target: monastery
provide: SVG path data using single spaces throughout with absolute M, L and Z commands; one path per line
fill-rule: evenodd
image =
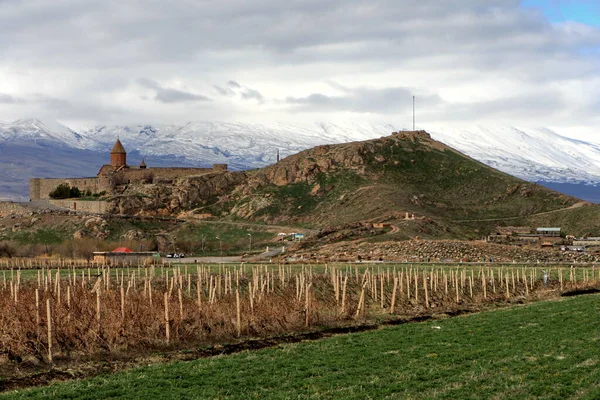
M 77 187 L 82 192 L 100 193 L 105 192 L 110 194 L 119 186 L 134 183 L 150 184 L 155 183 L 167 183 L 179 178 L 217 172 L 225 172 L 228 168 L 227 164 L 213 164 L 212 168 L 195 168 L 175 167 L 149 168 L 144 161 L 137 167 L 127 165 L 127 152 L 118 138 L 110 153 L 110 164 L 106 164 L 101 167 L 96 177 L 80 178 L 30 178 L 30 201 L 49 199 L 49 193 L 61 184 L 66 183 L 73 187 Z

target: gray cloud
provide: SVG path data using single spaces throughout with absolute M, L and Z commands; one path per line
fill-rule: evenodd
M 8 94 L 0 93 L 0 103 L 6 104 L 10 104 L 21 103 L 22 101 L 22 99 L 20 99 Z
M 173 123 L 219 116 L 273 120 L 302 117 L 302 112 L 319 119 L 345 118 L 349 115 L 374 118 L 401 126 L 412 97 L 415 92 L 428 122 L 463 121 L 486 118 L 514 123 L 553 125 L 575 119 L 591 126 L 599 121 L 595 111 L 600 93 L 600 29 L 572 22 L 551 25 L 538 10 L 521 8 L 521 0 L 372 0 L 368 2 L 361 0 L 223 0 L 218 2 L 115 0 L 92 2 L 85 0 L 39 0 L 27 2 L 0 1 L 0 75 L 13 85 L 0 88 L 0 110 L 4 118 L 18 118 L 33 112 L 77 119 L 77 111 L 85 123 L 105 123 L 107 116 L 118 122 L 145 122 L 150 116 L 157 122 Z M 193 89 L 163 84 L 176 81 L 193 82 Z M 165 107 L 164 104 L 186 104 L 190 107 Z M 150 79 L 131 80 L 143 73 Z
M 227 87 L 225 88 L 215 85 L 214 87 L 217 92 L 222 96 L 229 97 L 238 96 L 244 100 L 255 100 L 258 104 L 262 104 L 267 100 L 258 90 L 247 87 L 242 85 L 235 81 L 231 80 L 227 83 Z
M 152 80 L 144 78 L 141 78 L 136 81 L 142 87 L 155 91 L 154 100 L 164 103 L 177 103 L 186 102 L 209 101 L 212 100 L 205 96 L 172 88 L 164 87 Z
M 412 97 L 416 92 L 408 88 L 399 87 L 378 89 L 370 88 L 356 88 L 352 89 L 336 84 L 334 86 L 339 88 L 344 92 L 342 95 L 330 96 L 319 93 L 314 93 L 308 96 L 299 98 L 295 97 L 288 97 L 285 102 L 292 106 L 297 110 L 306 111 L 348 111 L 360 113 L 396 113 L 399 111 L 405 111 L 412 107 Z M 421 105 L 429 107 L 435 107 L 443 102 L 437 95 L 425 94 L 419 94 L 419 101 Z

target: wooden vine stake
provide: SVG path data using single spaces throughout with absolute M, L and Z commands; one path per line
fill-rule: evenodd
M 40 316 L 39 291 L 40 290 L 36 288 L 35 293 L 35 300 L 36 320 L 36 331 L 39 337 Z
M 168 292 L 164 292 L 164 303 L 165 323 L 165 331 L 167 345 L 170 341 L 170 330 L 169 315 Z
M 305 300 L 305 326 L 307 327 L 309 326 L 310 318 L 310 291 L 312 284 L 313 283 L 309 283 L 306 287 Z
M 347 274 L 344 278 L 342 290 L 342 296 L 341 305 L 340 314 L 344 314 L 346 310 L 345 306 L 346 304 L 346 292 L 347 286 L 348 276 Z
M 181 320 L 183 320 L 184 314 L 183 304 L 182 291 L 180 286 L 178 289 L 179 313 L 180 319 Z
M 241 337 L 241 318 L 240 297 L 239 290 L 236 286 L 236 317 L 237 333 L 237 337 Z
M 96 293 L 96 317 L 98 326 L 98 330 L 100 330 L 101 324 L 101 305 L 100 290 L 97 290 Z
M 563 290 L 563 272 L 561 267 L 559 270 L 559 275 L 560 287 L 561 293 Z
M 123 323 L 125 319 L 125 291 L 123 286 L 122 284 L 120 288 L 121 306 L 121 316 Z
M 365 288 L 367 283 L 365 280 L 365 282 L 362 286 L 360 295 L 359 300 L 358 306 L 357 308 L 355 317 L 357 318 L 360 316 L 361 312 L 364 308 L 365 296 Z
M 48 359 L 51 364 L 53 362 L 52 347 L 52 329 L 51 308 L 51 301 L 49 297 L 46 302 L 47 320 L 47 326 L 48 348 Z
M 484 299 L 487 299 L 487 285 L 485 273 L 484 271 L 481 275 L 482 283 L 481 282 L 482 286 L 483 295 Z
M 392 314 L 395 312 L 395 308 L 396 294 L 398 283 L 398 279 L 395 275 L 394 277 L 394 284 L 392 294 L 390 309 L 390 314 Z
M 425 307 L 428 308 L 430 307 L 429 300 L 428 288 L 426 276 L 427 275 L 423 274 L 423 283 L 425 295 Z

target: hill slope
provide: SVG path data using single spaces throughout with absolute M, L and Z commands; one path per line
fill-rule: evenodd
M 220 218 L 237 218 L 280 224 L 295 224 L 320 228 L 355 223 L 361 221 L 403 221 L 407 212 L 417 218 L 406 222 L 405 236 L 421 235 L 435 237 L 478 237 L 497 225 L 528 223 L 528 219 L 535 218 L 536 223 L 559 221 L 588 230 L 600 227 L 600 208 L 590 205 L 574 209 L 580 200 L 516 178 L 482 164 L 431 138 L 427 132 L 399 132 L 380 139 L 335 145 L 318 146 L 289 157 L 265 168 L 246 172 L 233 172 L 181 179 L 171 186 L 150 185 L 130 186 L 112 201 L 114 211 L 123 210 L 143 214 L 177 214 L 185 212 Z M 582 223 L 568 216 L 586 214 L 586 221 Z
M 78 132 L 56 123 L 43 123 L 37 120 L 23 120 L 10 123 L 0 123 L 0 144 L 12 150 L 0 152 L 0 170 L 11 169 L 11 176 L 0 189 L 0 198 L 12 195 L 27 196 L 26 183 L 36 172 L 26 168 L 13 168 L 14 156 L 18 156 L 21 164 L 38 167 L 44 171 L 44 176 L 89 175 L 104 163 L 116 138 L 120 137 L 129 153 L 130 164 L 137 165 L 143 157 L 150 166 L 195 166 L 204 167 L 214 163 L 228 163 L 233 170 L 264 167 L 276 161 L 277 149 L 283 157 L 319 145 L 372 139 L 387 135 L 397 129 L 390 125 L 317 123 L 304 125 L 262 124 L 199 121 L 181 125 L 150 125 L 100 126 Z M 523 129 L 512 127 L 488 127 L 461 129 L 440 128 L 430 131 L 434 138 L 486 164 L 523 179 L 539 182 L 574 183 L 578 186 L 567 186 L 565 190 L 586 194 L 578 189 L 583 183 L 592 184 L 600 183 L 600 146 L 567 138 L 547 129 Z M 55 166 L 51 162 L 40 166 L 40 160 L 48 159 L 48 154 L 55 154 L 57 147 L 67 152 L 74 167 L 67 171 L 59 165 Z M 21 149 L 24 143 L 31 146 L 26 151 Z

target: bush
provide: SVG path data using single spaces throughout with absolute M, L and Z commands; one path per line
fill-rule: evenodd
M 0 257 L 5 258 L 11 258 L 15 255 L 16 251 L 15 247 L 11 244 L 6 242 L 0 242 Z
M 82 193 L 79 188 L 75 187 L 70 187 L 69 183 L 63 183 L 59 185 L 53 190 L 49 193 L 49 197 L 53 199 L 60 199 L 77 198 L 82 197 Z

